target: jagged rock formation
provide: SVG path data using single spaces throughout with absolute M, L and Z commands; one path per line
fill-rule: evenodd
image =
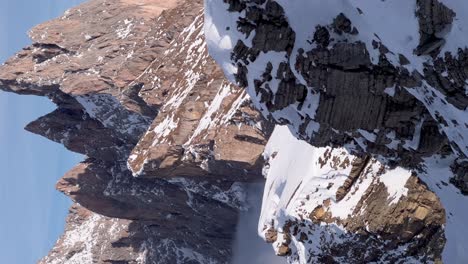
M 463 1 L 452 0 L 380 1 L 340 1 L 230 0 L 220 1 L 206 0 L 206 35 L 211 54 L 223 68 L 226 75 L 232 82 L 246 88 L 256 106 L 268 120 L 289 128 L 276 128 L 266 153 L 269 160 L 266 171 L 267 181 L 259 231 L 273 246 L 277 254 L 287 256 L 290 263 L 429 263 L 443 261 L 447 263 L 462 263 L 468 260 L 467 230 L 460 227 L 466 220 L 466 169 L 468 126 L 466 115 L 468 74 L 466 64 L 468 40 L 463 32 L 466 27 L 468 5 Z
M 208 55 L 203 33 L 203 1 L 155 0 L 151 1 L 123 0 L 116 1 L 92 0 L 68 11 L 62 17 L 37 26 L 30 33 L 33 44 L 19 52 L 0 67 L 0 88 L 5 91 L 49 97 L 57 106 L 56 110 L 28 125 L 25 129 L 60 143 L 72 151 L 86 155 L 86 159 L 71 170 L 57 183 L 57 189 L 70 197 L 76 204 L 71 208 L 65 233 L 42 263 L 228 263 L 231 256 L 231 245 L 236 227 L 238 212 L 246 207 L 242 183 L 262 180 L 263 151 L 272 129 L 252 106 L 246 92 L 226 81 L 221 70 Z
M 292 136 L 287 127 L 276 129 L 267 148 L 269 162 L 263 209 L 259 229 L 269 243 L 273 243 L 278 254 L 288 256 L 291 263 L 363 263 L 381 262 L 400 263 L 426 263 L 440 260 L 448 238 L 444 233 L 444 227 L 447 223 L 447 215 L 445 207 L 435 193 L 410 170 L 387 165 L 384 159 L 352 155 L 349 150 L 357 151 L 356 146 L 349 145 L 344 148 L 333 148 L 329 147 L 317 148 L 300 141 Z M 289 160 L 293 153 L 298 153 L 306 159 Z M 307 251 L 297 251 L 303 243 Z M 442 174 L 436 176 L 442 178 L 447 176 Z M 271 239 L 273 233 L 276 239 Z
M 242 183 L 262 180 L 262 171 L 267 180 L 258 231 L 278 254 L 287 257 L 290 263 L 461 263 L 468 259 L 468 230 L 462 227 L 468 221 L 467 140 L 465 110 L 467 106 L 467 38 L 463 31 L 468 19 L 462 10 L 468 10 L 468 5 L 459 0 L 355 1 L 267 0 L 205 0 L 205 18 L 202 1 L 170 0 L 92 0 L 66 12 L 64 16 L 38 26 L 30 32 L 33 44 L 19 52 L 0 67 L 0 89 L 11 92 L 46 96 L 57 104 L 57 110 L 29 124 L 25 129 L 60 143 L 72 151 L 86 155 L 86 159 L 61 178 L 56 187 L 73 200 L 65 233 L 42 263 L 228 263 L 239 210 L 246 207 Z M 207 47 L 220 66 L 209 57 Z

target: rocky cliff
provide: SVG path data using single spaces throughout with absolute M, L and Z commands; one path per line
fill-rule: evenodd
M 463 226 L 468 220 L 467 117 L 468 39 L 464 33 L 468 20 L 468 5 L 460 0 L 365 1 L 257 0 L 115 0 L 91 0 L 68 11 L 61 17 L 35 27 L 30 33 L 33 44 L 19 52 L 0 67 L 0 89 L 10 92 L 48 97 L 58 106 L 56 110 L 27 125 L 26 129 L 60 143 L 70 150 L 85 155 L 86 159 L 58 180 L 57 188 L 75 202 L 70 211 L 65 232 L 41 263 L 160 263 L 189 264 L 229 263 L 239 211 L 246 210 L 245 184 L 266 180 L 258 231 L 275 253 L 294 263 L 463 263 L 468 261 L 468 230 Z
M 0 68 L 0 89 L 10 92 L 49 97 L 57 106 L 56 110 L 27 125 L 26 129 L 60 143 L 70 150 L 85 155 L 86 159 L 71 170 L 57 183 L 57 188 L 75 202 L 68 217 L 66 231 L 49 254 L 40 263 L 228 263 L 239 211 L 246 208 L 243 183 L 262 181 L 263 160 L 262 154 L 272 128 L 253 107 L 245 91 L 228 82 L 220 69 L 208 55 L 203 33 L 203 1 L 154 0 L 150 1 L 124 0 L 118 1 L 92 0 L 68 11 L 63 16 L 35 27 L 29 33 L 33 43 L 19 52 Z
M 462 224 L 467 221 L 466 172 L 468 125 L 466 112 L 468 99 L 466 89 L 468 81 L 466 24 L 468 5 L 463 1 L 452 0 L 378 1 L 360 1 L 206 0 L 206 35 L 210 52 L 232 82 L 246 88 L 255 105 L 269 121 L 285 127 L 276 127 L 265 153 L 268 160 L 265 172 L 267 179 L 259 232 L 273 247 L 277 254 L 287 256 L 290 263 L 462 263 L 468 261 L 467 231 Z

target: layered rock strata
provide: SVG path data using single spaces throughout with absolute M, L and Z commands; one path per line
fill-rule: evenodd
M 269 121 L 286 127 L 277 127 L 266 152 L 269 163 L 266 171 L 267 181 L 259 232 L 274 248 L 277 254 L 287 256 L 290 263 L 429 263 L 433 262 L 460 263 L 467 261 L 467 230 L 458 230 L 466 218 L 466 178 L 464 166 L 468 151 L 467 145 L 468 127 L 466 116 L 467 99 L 466 90 L 467 76 L 466 59 L 468 40 L 463 33 L 468 17 L 464 12 L 468 7 L 464 1 L 449 0 L 385 1 L 336 1 L 228 0 L 223 1 L 205 0 L 205 29 L 210 52 L 232 82 L 246 88 L 256 106 Z
M 262 181 L 263 151 L 272 129 L 252 106 L 246 92 L 225 80 L 221 70 L 208 55 L 203 33 L 203 1 L 145 1 L 123 0 L 115 1 L 93 0 L 69 10 L 61 17 L 35 27 L 29 32 L 33 43 L 19 52 L 0 67 L 0 86 L 3 91 L 48 97 L 58 106 L 56 110 L 27 125 L 26 129 L 62 144 L 70 150 L 85 155 L 85 160 L 69 171 L 57 184 L 57 188 L 75 202 L 70 211 L 65 232 L 50 253 L 40 263 L 229 263 L 239 210 L 246 210 L 243 183 Z

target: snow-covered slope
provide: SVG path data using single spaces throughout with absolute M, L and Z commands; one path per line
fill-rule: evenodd
M 407 235 L 419 228 L 411 225 L 420 225 L 421 221 L 429 225 L 440 225 L 446 240 L 442 256 L 444 263 L 463 263 L 468 257 L 466 249 L 468 232 L 463 223 L 468 221 L 468 198 L 462 194 L 453 186 L 447 184 L 451 175 L 450 165 L 454 160 L 454 156 L 442 157 L 437 155 L 426 159 L 420 170 L 412 171 L 400 167 L 390 168 L 377 159 L 369 158 L 357 172 L 355 168 L 361 159 L 348 152 L 356 146 L 346 146 L 346 148 L 315 147 L 294 137 L 286 126 L 277 126 L 267 146 L 265 154 L 269 162 L 264 172 L 267 180 L 259 224 L 259 234 L 272 244 L 278 255 L 288 251 L 290 263 L 314 263 L 323 261 L 322 257 L 334 249 L 335 259 L 341 263 L 353 263 L 359 258 L 356 254 L 378 255 L 378 258 L 370 258 L 365 261 L 388 262 L 421 263 L 432 262 L 428 259 L 414 254 L 412 247 L 421 247 L 425 244 L 418 238 L 433 239 L 438 235 L 425 236 L 424 232 L 419 233 L 419 237 L 404 242 L 410 242 L 396 247 L 378 243 L 379 237 L 390 231 L 401 236 Z M 426 183 L 429 189 L 416 184 L 414 174 Z M 373 238 L 362 242 L 362 231 Z M 426 254 L 436 254 L 437 249 L 427 245 L 433 251 Z M 347 248 L 344 252 L 336 253 L 341 248 Z M 277 240 L 271 241 L 272 235 L 276 236 Z M 409 222 L 401 223 L 406 217 Z
M 468 82 L 468 38 L 466 32 L 468 2 L 460 0 L 365 1 L 351 0 L 256 0 L 215 1 L 205 0 L 205 32 L 210 53 L 231 81 L 246 88 L 256 106 L 269 121 L 288 127 L 277 127 L 265 153 L 270 163 L 265 170 L 267 182 L 259 231 L 274 247 L 278 254 L 288 256 L 291 263 L 353 263 L 372 262 L 424 263 L 428 262 L 461 263 L 468 261 L 467 231 L 460 223 L 467 221 L 465 196 L 468 192 L 467 166 L 468 148 L 467 88 Z

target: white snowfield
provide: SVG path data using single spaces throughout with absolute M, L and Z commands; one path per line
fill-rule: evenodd
M 366 167 L 366 176 L 352 188 L 342 200 L 337 203 L 336 194 L 338 189 L 348 177 L 352 166 L 333 168 L 330 161 L 323 165 L 320 160 L 328 150 L 329 155 L 342 161 L 346 159 L 352 160 L 356 158 L 347 151 L 354 146 L 336 149 L 330 148 L 317 148 L 295 137 L 287 126 L 277 126 L 265 150 L 265 157 L 269 164 L 265 171 L 266 181 L 261 214 L 258 227 L 259 236 L 264 236 L 265 227 L 270 227 L 273 222 L 274 228 L 280 232 L 287 220 L 300 219 L 300 215 L 309 215 L 317 206 L 322 205 L 324 200 L 330 199 L 329 212 L 335 217 L 344 219 L 351 215 L 359 202 L 370 186 L 378 181 L 384 183 L 389 194 L 388 198 L 389 204 L 397 203 L 401 197 L 406 196 L 408 190 L 405 185 L 413 172 L 400 167 L 393 169 L 387 169 L 384 174 L 377 176 L 377 172 L 382 164 L 375 160 Z M 455 157 L 445 157 L 435 156 L 426 160 L 424 166 L 424 172 L 417 174 L 440 199 L 446 210 L 447 222 L 445 229 L 445 235 L 447 240 L 443 256 L 444 263 L 464 263 L 468 258 L 468 230 L 466 226 L 468 219 L 468 197 L 464 196 L 454 186 L 446 184 L 451 176 L 450 165 Z M 294 244 L 302 260 L 300 264 L 307 263 L 308 250 L 314 250 L 312 247 L 293 239 Z M 346 234 L 345 229 L 339 225 L 335 227 Z M 273 245 L 275 249 L 279 246 L 279 242 Z
M 331 210 L 334 216 L 345 217 L 351 213 L 366 189 L 375 179 L 370 177 L 359 183 L 359 189 L 348 194 L 341 202 L 336 202 L 336 190 L 345 180 L 349 174 L 349 168 L 337 170 L 326 166 L 318 166 L 317 159 L 326 151 L 332 151 L 334 156 L 354 158 L 344 149 L 316 148 L 303 141 L 298 140 L 293 135 L 300 123 L 298 112 L 309 117 L 313 120 L 318 104 L 319 95 L 309 92 L 306 101 L 310 105 L 299 111 L 294 105 L 273 113 L 267 112 L 254 91 L 253 81 L 261 77 L 269 61 L 275 69 L 282 62 L 288 62 L 285 52 L 261 53 L 255 61 L 247 65 L 248 92 L 256 106 L 265 116 L 270 114 L 276 119 L 285 118 L 291 122 L 290 127 L 277 127 L 267 147 L 265 155 L 270 161 L 269 167 L 264 170 L 267 180 L 259 226 L 259 233 L 274 220 L 275 227 L 280 229 L 286 220 L 291 217 L 297 217 L 297 208 L 307 195 L 311 197 L 307 204 L 307 210 L 312 210 L 327 198 L 331 200 Z M 417 71 L 423 75 L 423 64 L 433 65 L 433 59 L 428 56 L 418 56 L 413 53 L 419 43 L 419 26 L 416 14 L 417 7 L 416 1 L 388 0 L 276 0 L 283 8 L 289 23 L 296 34 L 296 40 L 291 57 L 295 58 L 299 49 L 309 47 L 315 25 L 329 25 L 339 13 L 344 13 L 359 30 L 359 34 L 350 37 L 350 41 L 360 41 L 366 44 L 372 63 L 378 63 L 379 52 L 371 45 L 374 40 L 383 43 L 391 52 L 387 54 L 387 59 L 397 67 L 406 67 L 410 72 Z M 445 235 L 447 240 L 443 255 L 443 263 L 468 263 L 468 198 L 461 194 L 458 189 L 448 183 L 452 173 L 449 167 L 456 157 L 444 157 L 434 156 L 424 161 L 425 172 L 417 174 L 440 198 L 446 210 L 447 220 Z M 238 19 L 245 16 L 245 12 L 227 12 L 228 6 L 224 1 L 214 0 L 205 0 L 205 34 L 210 54 L 223 69 L 227 77 L 234 83 L 237 70 L 231 59 L 232 50 L 238 41 L 242 40 L 247 47 L 252 47 L 252 32 L 249 39 L 236 29 Z M 446 120 L 453 120 L 457 122 L 447 122 L 447 126 L 441 125 L 441 129 L 454 146 L 454 153 L 468 155 L 468 110 L 460 110 L 448 103 L 444 95 L 424 81 L 420 88 L 406 88 L 413 96 L 424 104 L 435 120 L 438 114 Z M 457 13 L 451 28 L 446 29 L 443 36 L 446 41 L 439 56 L 449 52 L 457 59 L 459 48 L 465 48 L 468 44 L 468 0 L 439 0 Z M 380 176 L 379 181 L 384 183 L 388 190 L 390 203 L 396 203 L 407 191 L 404 185 L 413 172 L 397 167 Z M 306 82 L 294 67 L 295 60 L 290 60 L 291 68 L 299 81 L 307 86 Z M 311 137 L 319 127 L 319 123 L 311 122 L 307 130 Z M 404 55 L 411 63 L 405 66 L 399 64 L 398 54 Z M 297 251 L 303 254 L 301 263 L 306 263 L 303 245 L 296 243 Z M 409 148 L 417 148 L 420 142 L 407 142 Z M 272 91 L 276 91 L 278 83 L 273 80 L 270 84 Z M 374 135 L 362 130 L 361 135 L 368 138 Z M 333 186 L 327 190 L 329 181 L 335 182 Z M 388 93 L 394 92 L 395 87 L 388 87 Z M 363 144 L 357 139 L 356 144 Z M 308 86 L 309 91 L 315 90 Z
M 354 186 L 347 196 L 339 202 L 335 201 L 338 188 L 344 184 L 352 169 L 352 165 L 331 167 L 331 163 L 343 163 L 347 158 L 350 162 L 356 158 L 344 148 L 316 148 L 305 142 L 294 137 L 287 126 L 277 126 L 265 150 L 265 155 L 270 167 L 265 171 L 267 180 L 265 187 L 262 212 L 259 225 L 259 233 L 262 233 L 264 225 L 268 225 L 275 219 L 275 228 L 281 229 L 285 222 L 287 216 L 297 216 L 297 208 L 302 206 L 302 202 L 308 200 L 305 209 L 310 213 L 326 199 L 331 199 L 330 211 L 334 217 L 345 219 L 352 214 L 356 206 L 369 186 L 376 180 L 384 183 L 388 190 L 390 203 L 396 203 L 403 196 L 407 194 L 407 189 L 405 185 L 411 175 L 410 171 L 400 168 L 389 170 L 378 179 L 372 177 L 383 165 L 376 161 L 369 166 L 368 175 L 363 181 Z M 333 162 L 323 162 L 326 155 L 335 158 Z

